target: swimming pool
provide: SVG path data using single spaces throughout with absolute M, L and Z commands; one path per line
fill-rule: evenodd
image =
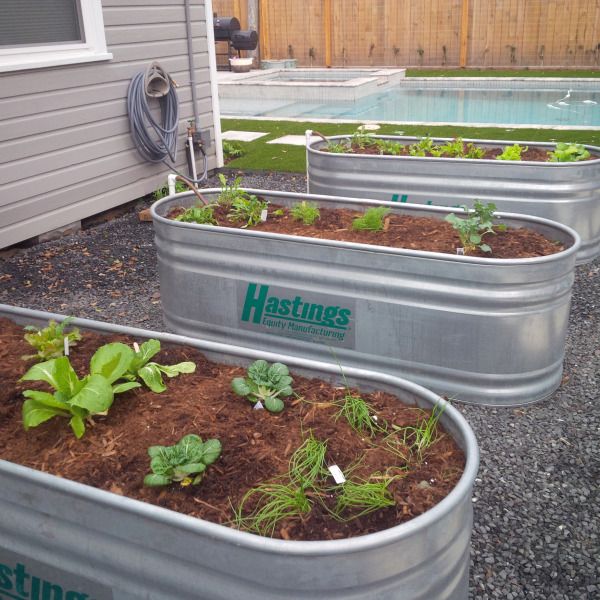
M 391 88 L 350 101 L 314 101 L 248 96 L 243 99 L 221 98 L 221 115 L 226 116 L 312 119 L 370 120 L 404 123 L 444 123 L 455 124 L 557 126 L 580 128 L 600 128 L 600 79 L 505 79 L 458 78 L 442 80 L 438 78 L 410 78 L 402 81 Z

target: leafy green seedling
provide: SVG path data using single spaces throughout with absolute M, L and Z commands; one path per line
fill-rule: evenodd
M 466 144 L 466 149 L 464 154 L 464 158 L 473 159 L 482 159 L 485 155 L 485 149 L 478 147 L 471 142 Z
M 357 149 L 362 149 L 369 146 L 374 145 L 375 141 L 372 134 L 367 133 L 359 127 L 352 135 L 350 139 L 350 144 L 352 148 Z
M 35 358 L 43 361 L 53 358 L 57 358 L 63 355 L 64 351 L 64 338 L 67 338 L 69 346 L 73 346 L 82 339 L 79 329 L 75 328 L 68 332 L 64 331 L 73 319 L 72 317 L 68 317 L 60 323 L 50 319 L 48 326 L 41 328 L 29 325 L 24 328 L 27 333 L 24 335 L 24 339 L 37 351 L 36 354 L 22 356 L 23 361 Z
M 151 487 L 165 486 L 175 482 L 179 483 L 183 486 L 190 485 L 196 485 L 200 483 L 207 467 L 216 461 L 221 453 L 222 448 L 219 439 L 210 439 L 203 442 L 200 436 L 193 434 L 189 434 L 181 438 L 174 446 L 152 446 L 147 450 L 151 460 L 150 468 L 152 472 L 144 477 L 144 485 Z
M 239 143 L 234 142 L 227 140 L 223 140 L 222 142 L 223 156 L 225 161 L 230 161 L 236 158 L 238 158 L 244 155 L 244 151 Z
M 399 155 L 404 154 L 405 146 L 399 142 L 396 142 L 392 140 L 381 139 L 377 139 L 375 143 L 379 149 L 381 155 Z
M 173 365 L 164 365 L 154 362 L 150 362 L 150 359 L 160 351 L 161 345 L 159 341 L 154 339 L 149 339 L 140 346 L 138 351 L 134 351 L 127 347 L 131 352 L 131 357 L 128 368 L 121 377 L 132 382 L 138 378 L 142 380 L 150 390 L 156 393 L 160 393 L 166 390 L 162 375 L 172 378 L 182 374 L 187 374 L 195 372 L 196 364 L 190 361 L 186 361 Z
M 241 183 L 241 177 L 235 178 L 229 185 L 226 178 L 221 172 L 218 176 L 221 186 L 221 190 L 218 199 L 218 203 L 223 206 L 231 206 L 236 199 L 240 197 L 245 197 L 246 193 L 240 189 Z
M 417 142 L 413 144 L 409 145 L 408 150 L 410 156 L 414 156 L 423 157 L 429 154 L 433 156 L 440 156 L 441 151 L 440 147 L 434 144 L 433 140 L 429 137 L 424 137 Z
M 590 155 L 589 151 L 581 144 L 559 142 L 554 151 L 548 153 L 550 163 L 551 162 L 574 162 L 588 159 Z
M 466 204 L 461 207 L 472 216 L 460 218 L 453 213 L 446 216 L 445 220 L 451 224 L 458 234 L 464 249 L 464 253 L 467 254 L 478 248 L 484 252 L 491 252 L 492 250 L 488 244 L 482 242 L 483 236 L 490 233 L 495 234 L 496 230 L 501 231 L 507 230 L 504 224 L 493 225 L 493 219 L 496 208 L 495 204 L 491 203 L 484 205 L 476 200 L 473 209 L 470 211 Z
M 465 149 L 464 144 L 462 138 L 458 137 L 448 142 L 440 147 L 440 156 L 452 158 L 464 158 L 465 154 Z
M 348 521 L 371 513 L 383 508 L 394 506 L 395 502 L 389 490 L 390 484 L 394 481 L 395 477 L 377 474 L 373 474 L 367 481 L 354 481 L 348 480 L 343 484 L 341 493 L 338 497 L 333 514 L 338 520 Z M 343 514 L 349 511 L 352 513 L 349 517 Z
M 56 416 L 70 418 L 69 424 L 77 438 L 81 438 L 85 431 L 85 419 L 97 414 L 106 414 L 113 402 L 115 393 L 109 379 L 99 374 L 91 374 L 79 380 L 67 356 L 54 359 L 37 364 L 28 370 L 22 378 L 23 381 L 43 381 L 49 384 L 55 391 L 51 393 L 35 390 L 24 390 L 23 395 L 27 398 L 23 404 L 22 411 L 23 422 L 25 430 L 35 427 Z
M 292 208 L 290 212 L 293 218 L 296 220 L 302 221 L 305 225 L 312 225 L 320 216 L 320 210 L 315 202 L 301 201 Z
M 329 140 L 325 146 L 324 150 L 331 153 L 346 153 L 351 150 L 346 143 L 342 142 L 337 142 L 334 140 Z
M 362 230 L 381 231 L 384 227 L 384 219 L 390 211 L 390 209 L 383 207 L 372 207 L 367 209 L 363 215 L 354 219 L 352 223 L 352 229 L 357 230 Z
M 242 228 L 252 227 L 261 222 L 263 211 L 267 209 L 268 203 L 260 199 L 254 195 L 240 195 L 232 201 L 231 209 L 227 216 L 229 220 L 233 222 L 244 221 L 245 223 Z
M 154 199 L 158 200 L 169 195 L 169 190 L 168 183 L 166 183 L 154 191 L 153 195 Z M 189 187 L 183 182 L 179 180 L 175 180 L 175 193 L 179 193 L 189 191 Z
M 194 206 L 187 209 L 181 215 L 177 216 L 174 220 L 187 223 L 214 225 L 218 224 L 214 217 L 214 207 L 210 204 L 205 206 Z
M 265 360 L 257 360 L 249 367 L 245 378 L 239 377 L 232 380 L 232 389 L 237 395 L 246 397 L 254 404 L 260 401 L 267 410 L 276 413 L 283 411 L 284 404 L 280 397 L 290 396 L 293 392 L 291 385 L 293 380 L 289 375 L 288 367 L 281 363 L 274 363 L 270 366 Z
M 497 160 L 514 161 L 518 161 L 522 160 L 521 154 L 529 149 L 527 146 L 521 146 L 517 143 L 511 146 L 507 146 L 501 154 L 496 157 Z

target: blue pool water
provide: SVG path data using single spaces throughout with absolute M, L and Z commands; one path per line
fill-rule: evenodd
M 588 89 L 570 90 L 568 84 L 558 84 L 553 89 L 497 89 L 463 88 L 448 89 L 434 88 L 399 88 L 368 96 L 354 102 L 313 103 L 304 101 L 257 99 L 247 97 L 242 100 L 225 98 L 220 100 L 222 116 L 254 116 L 309 119 L 318 118 L 408 122 L 500 124 L 590 127 L 600 127 L 600 82 L 593 82 Z

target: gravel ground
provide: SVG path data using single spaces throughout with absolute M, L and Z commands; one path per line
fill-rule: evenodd
M 600 259 L 577 269 L 566 352 L 564 385 L 548 400 L 527 408 L 501 409 L 466 406 L 459 407 L 475 430 L 481 448 L 481 466 L 474 490 L 475 523 L 472 540 L 471 597 L 477 599 L 591 600 L 600 598 L 599 466 L 600 462 Z M 136 212 L 150 203 L 142 200 L 125 215 L 72 236 L 22 250 L 0 254 L 0 303 L 116 322 L 151 329 L 163 329 L 151 223 L 139 223 Z M 247 175 L 243 184 L 249 187 L 305 191 L 303 176 Z

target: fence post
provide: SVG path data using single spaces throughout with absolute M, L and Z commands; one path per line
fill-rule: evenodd
M 467 65 L 469 26 L 469 0 L 462 0 L 461 28 L 460 31 L 460 51 L 459 66 L 464 69 Z
M 329 68 L 332 66 L 332 9 L 331 0 L 324 0 L 324 21 L 325 45 L 325 66 Z
M 270 50 L 268 46 L 269 42 L 268 23 L 268 13 L 267 0 L 259 0 L 259 7 L 258 5 L 259 12 L 258 23 L 259 45 L 259 55 L 261 60 L 272 58 L 270 55 Z

